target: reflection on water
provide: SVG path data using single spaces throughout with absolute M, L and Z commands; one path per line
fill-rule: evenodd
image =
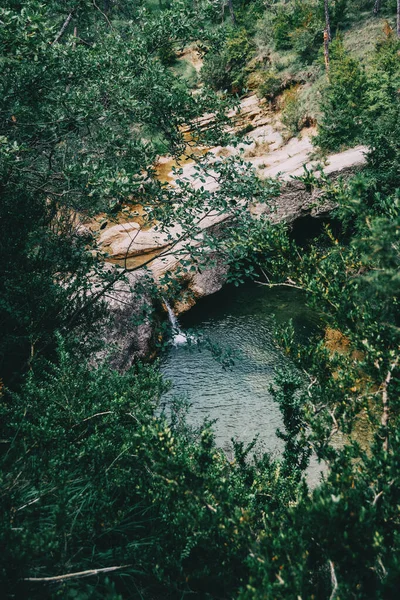
M 260 450 L 277 451 L 282 447 L 282 443 L 276 436 L 275 431 L 281 424 L 280 412 L 271 395 L 270 390 L 276 370 L 293 368 L 290 362 L 274 344 L 273 335 L 275 324 L 285 324 L 292 318 L 297 335 L 304 338 L 317 328 L 317 318 L 304 304 L 304 296 L 298 291 L 286 288 L 272 289 L 254 284 L 249 284 L 239 288 L 229 287 L 214 295 L 202 300 L 188 313 L 180 318 L 181 328 L 208 338 L 223 349 L 230 348 L 238 355 L 230 369 L 225 369 L 203 344 L 171 346 L 162 359 L 162 370 L 166 378 L 172 381 L 173 387 L 164 399 L 167 404 L 173 395 L 187 398 L 191 405 L 188 416 L 189 424 L 199 426 L 206 417 L 217 420 L 214 426 L 217 444 L 228 450 L 232 437 L 248 443 L 258 434 Z

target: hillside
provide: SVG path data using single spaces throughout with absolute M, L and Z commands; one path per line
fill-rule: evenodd
M 400 578 L 400 93 L 400 3 L 396 0 L 48 0 L 3 0 L 0 10 L 0 558 L 0 589 L 7 600 L 146 600 L 383 600 L 397 598 Z

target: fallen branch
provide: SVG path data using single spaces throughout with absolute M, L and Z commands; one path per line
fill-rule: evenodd
M 86 577 L 96 575 L 101 573 L 105 573 L 114 571 L 129 567 L 131 565 L 124 565 L 120 566 L 116 566 L 97 569 L 83 571 L 56 576 L 51 577 L 33 578 L 24 578 L 24 581 L 37 582 L 56 582 L 68 580 L 76 578 Z
M 288 287 L 297 289 L 303 291 L 306 289 L 296 284 L 290 280 L 287 282 L 274 283 L 256 282 L 260 285 L 266 286 L 270 288 L 277 287 Z

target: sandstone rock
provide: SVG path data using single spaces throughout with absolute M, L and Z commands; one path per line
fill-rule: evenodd
M 226 277 L 228 272 L 228 267 L 220 260 L 215 256 L 209 258 L 214 264 L 206 269 L 197 271 L 191 278 L 189 283 L 189 287 L 194 294 L 196 298 L 199 298 L 214 294 L 222 288 L 226 281 Z
M 112 259 L 122 259 L 129 257 L 150 253 L 164 248 L 169 245 L 182 234 L 182 228 L 179 226 L 172 227 L 166 232 L 161 231 L 157 226 L 150 229 L 143 229 L 135 221 L 116 225 L 108 229 L 101 234 L 99 240 L 99 246 L 108 253 Z
M 174 253 L 169 254 L 169 246 L 182 236 L 182 230 L 178 225 L 164 232 L 156 227 L 144 230 L 136 221 L 116 225 L 102 232 L 99 239 L 100 247 L 115 261 L 125 264 L 125 259 L 130 257 L 134 262 L 142 255 L 152 259 L 146 270 L 142 268 L 127 275 L 127 281 L 118 281 L 106 298 L 111 315 L 106 334 L 106 343 L 113 348 L 111 364 L 121 370 L 128 368 L 135 360 L 149 355 L 154 341 L 154 330 L 149 321 L 139 321 L 146 308 L 154 309 L 150 287 L 154 284 L 161 286 L 162 278 L 167 272 L 174 273 L 183 285 L 182 300 L 175 303 L 174 309 L 177 314 L 191 308 L 197 299 L 214 293 L 221 289 L 226 281 L 228 269 L 215 254 L 210 255 L 210 263 L 206 268 L 178 275 L 181 261 L 188 257 L 185 248 L 188 243 L 194 246 L 202 242 L 202 232 L 191 240 L 181 240 L 174 248 Z M 323 200 L 320 190 L 308 191 L 303 184 L 291 178 L 302 174 L 304 163 L 310 168 L 317 164 L 311 160 L 313 129 L 305 130 L 300 138 L 293 138 L 285 144 L 277 126 L 266 111 L 267 105 L 253 94 L 242 100 L 240 111 L 233 110 L 231 130 L 237 130 L 250 123 L 253 128 L 247 135 L 252 141 L 251 145 L 240 144 L 236 147 L 216 147 L 210 149 L 216 160 L 244 150 L 246 157 L 258 171 L 260 177 L 275 177 L 279 174 L 283 182 L 282 194 L 269 205 L 257 204 L 251 207 L 251 214 L 256 218 L 266 214 L 272 222 L 283 222 L 292 223 L 305 216 L 321 217 L 326 215 L 334 208 L 333 204 Z M 364 164 L 366 147 L 359 147 L 328 157 L 324 171 L 334 178 Z M 196 188 L 202 186 L 211 191 L 218 189 L 218 184 L 213 177 L 207 177 L 205 182 L 196 181 L 195 163 L 189 161 L 182 164 L 183 176 Z M 221 227 L 217 235 L 223 235 L 223 223 L 230 216 L 216 213 L 203 218 L 201 226 L 202 231 Z M 160 158 L 159 164 L 164 165 L 168 180 L 172 179 L 170 157 Z M 213 119 L 213 115 L 204 115 L 198 122 L 206 128 Z M 177 185 L 172 180 L 169 185 Z
M 105 230 L 101 235 L 99 240 L 99 244 L 103 246 L 110 246 L 115 243 L 120 241 L 121 237 L 127 236 L 139 230 L 141 226 L 135 222 L 131 222 L 129 223 L 121 223 L 111 227 Z

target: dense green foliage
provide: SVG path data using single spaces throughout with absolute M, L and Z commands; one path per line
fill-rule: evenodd
M 26 366 L 41 355 L 42 349 L 54 346 L 54 331 L 59 330 L 65 335 L 98 319 L 97 308 L 91 316 L 93 288 L 86 275 L 94 269 L 106 288 L 112 276 L 93 260 L 89 249 L 96 241 L 88 239 L 76 221 L 75 212 L 88 216 L 105 211 L 112 217 L 133 194 L 148 213 L 159 211 L 167 223 L 175 211 L 170 196 L 155 179 L 152 165 L 160 152 L 179 156 L 186 146 L 180 125 L 207 111 L 220 110 L 220 105 L 208 91 L 194 97 L 189 90 L 160 60 L 159 53 L 164 44 L 182 43 L 198 33 L 189 11 L 167 10 L 161 20 L 128 3 L 121 8 L 122 13 L 110 14 L 122 18 L 111 22 L 93 2 L 77 2 L 70 7 L 74 17 L 59 41 L 65 15 L 58 3 L 44 5 L 33 0 L 22 5 L 12 2 L 2 8 L 0 38 L 2 50 L 0 91 L 2 100 L 0 130 L 2 216 L 0 228 L 2 271 L 1 277 L 3 334 L 0 346 L 3 378 L 18 371 L 17 364 Z M 193 138 L 220 139 L 220 128 L 217 117 L 215 126 L 203 133 L 194 131 Z M 197 209 L 192 204 L 182 219 L 183 228 L 193 227 Z
M 333 43 L 329 80 L 322 89 L 321 116 L 316 144 L 324 152 L 361 142 L 368 146 L 366 168 L 346 179 L 333 180 L 309 170 L 301 180 L 307 190 L 317 188 L 335 205 L 335 226 L 327 224 L 319 236 L 297 243 L 285 224 L 273 225 L 266 218 L 252 219 L 246 209 L 255 199 L 267 202 L 280 191 L 278 181 L 260 181 L 243 161 L 234 158 L 213 162 L 207 154 L 198 164 L 200 184 L 211 171 L 219 177 L 221 188 L 211 191 L 181 179 L 173 190 L 157 182 L 153 165 L 159 153 L 179 156 L 185 147 L 182 125 L 209 111 L 217 114 L 209 129 L 192 131 L 195 141 L 222 141 L 226 103 L 208 88 L 242 92 L 255 50 L 256 17 L 267 24 L 274 51 L 292 51 L 303 65 L 319 59 L 323 2 L 272 2 L 265 16 L 262 2 L 234 2 L 235 25 L 227 9 L 220 27 L 220 3 L 182 4 L 154 7 L 134 2 L 8 2 L 0 10 L 0 174 L 1 178 L 0 279 L 1 546 L 0 587 L 9 598 L 149 598 L 332 599 L 396 598 L 400 578 L 399 466 L 400 450 L 400 277 L 400 153 L 399 42 L 391 31 L 380 41 L 368 70 L 345 53 L 339 38 Z M 235 441 L 231 460 L 215 445 L 211 423 L 190 431 L 179 402 L 168 415 L 162 413 L 159 400 L 166 387 L 155 364 L 136 364 L 126 374 L 114 371 L 96 355 L 104 310 L 102 295 L 126 270 L 105 270 L 96 253 L 96 239 L 77 225 L 76 215 L 115 214 L 133 193 L 151 221 L 158 220 L 161 230 L 178 223 L 180 232 L 170 245 L 182 244 L 183 266 L 208 261 L 211 249 L 227 261 L 231 282 L 255 277 L 264 285 L 287 285 L 302 289 L 327 330 L 339 332 L 339 347 L 333 347 L 319 334 L 306 345 L 296 343 L 291 326 L 277 333 L 277 340 L 299 369 L 277 374 L 273 394 L 282 412 L 282 457 L 260 456 Z M 194 39 L 207 50 L 203 78 L 209 85 L 194 95 L 171 69 L 176 51 Z M 191 247 L 205 209 L 232 216 L 221 235 L 204 234 L 203 246 Z M 310 490 L 306 472 L 312 452 L 328 466 L 324 480 Z M 267 60 L 264 95 L 273 97 L 282 90 L 282 80 Z M 350 11 L 349 2 L 330 2 L 332 30 L 342 26 Z M 294 106 L 286 124 L 297 130 L 303 124 Z M 359 9 L 372 10 L 372 2 L 358 2 Z
M 322 105 L 323 114 L 315 143 L 324 150 L 335 150 L 364 140 L 375 146 L 379 130 L 382 131 L 378 145 L 385 144 L 391 148 L 389 163 L 382 169 L 382 155 L 378 160 L 381 170 L 391 172 L 397 170 L 396 159 L 396 144 L 390 130 L 392 126 L 396 129 L 398 105 L 398 90 L 400 83 L 398 60 L 399 45 L 391 32 L 387 39 L 380 43 L 368 78 L 356 60 L 345 55 L 343 47 L 339 41 L 333 49 L 329 82 L 324 94 Z M 388 127 L 388 120 L 392 125 Z
M 218 90 L 227 90 L 231 92 L 238 93 L 242 92 L 245 87 L 245 68 L 250 57 L 252 49 L 248 34 L 246 30 L 243 28 L 233 32 L 225 39 L 219 40 L 218 45 L 214 44 L 211 52 L 206 55 L 203 70 L 203 79 L 205 83 Z

